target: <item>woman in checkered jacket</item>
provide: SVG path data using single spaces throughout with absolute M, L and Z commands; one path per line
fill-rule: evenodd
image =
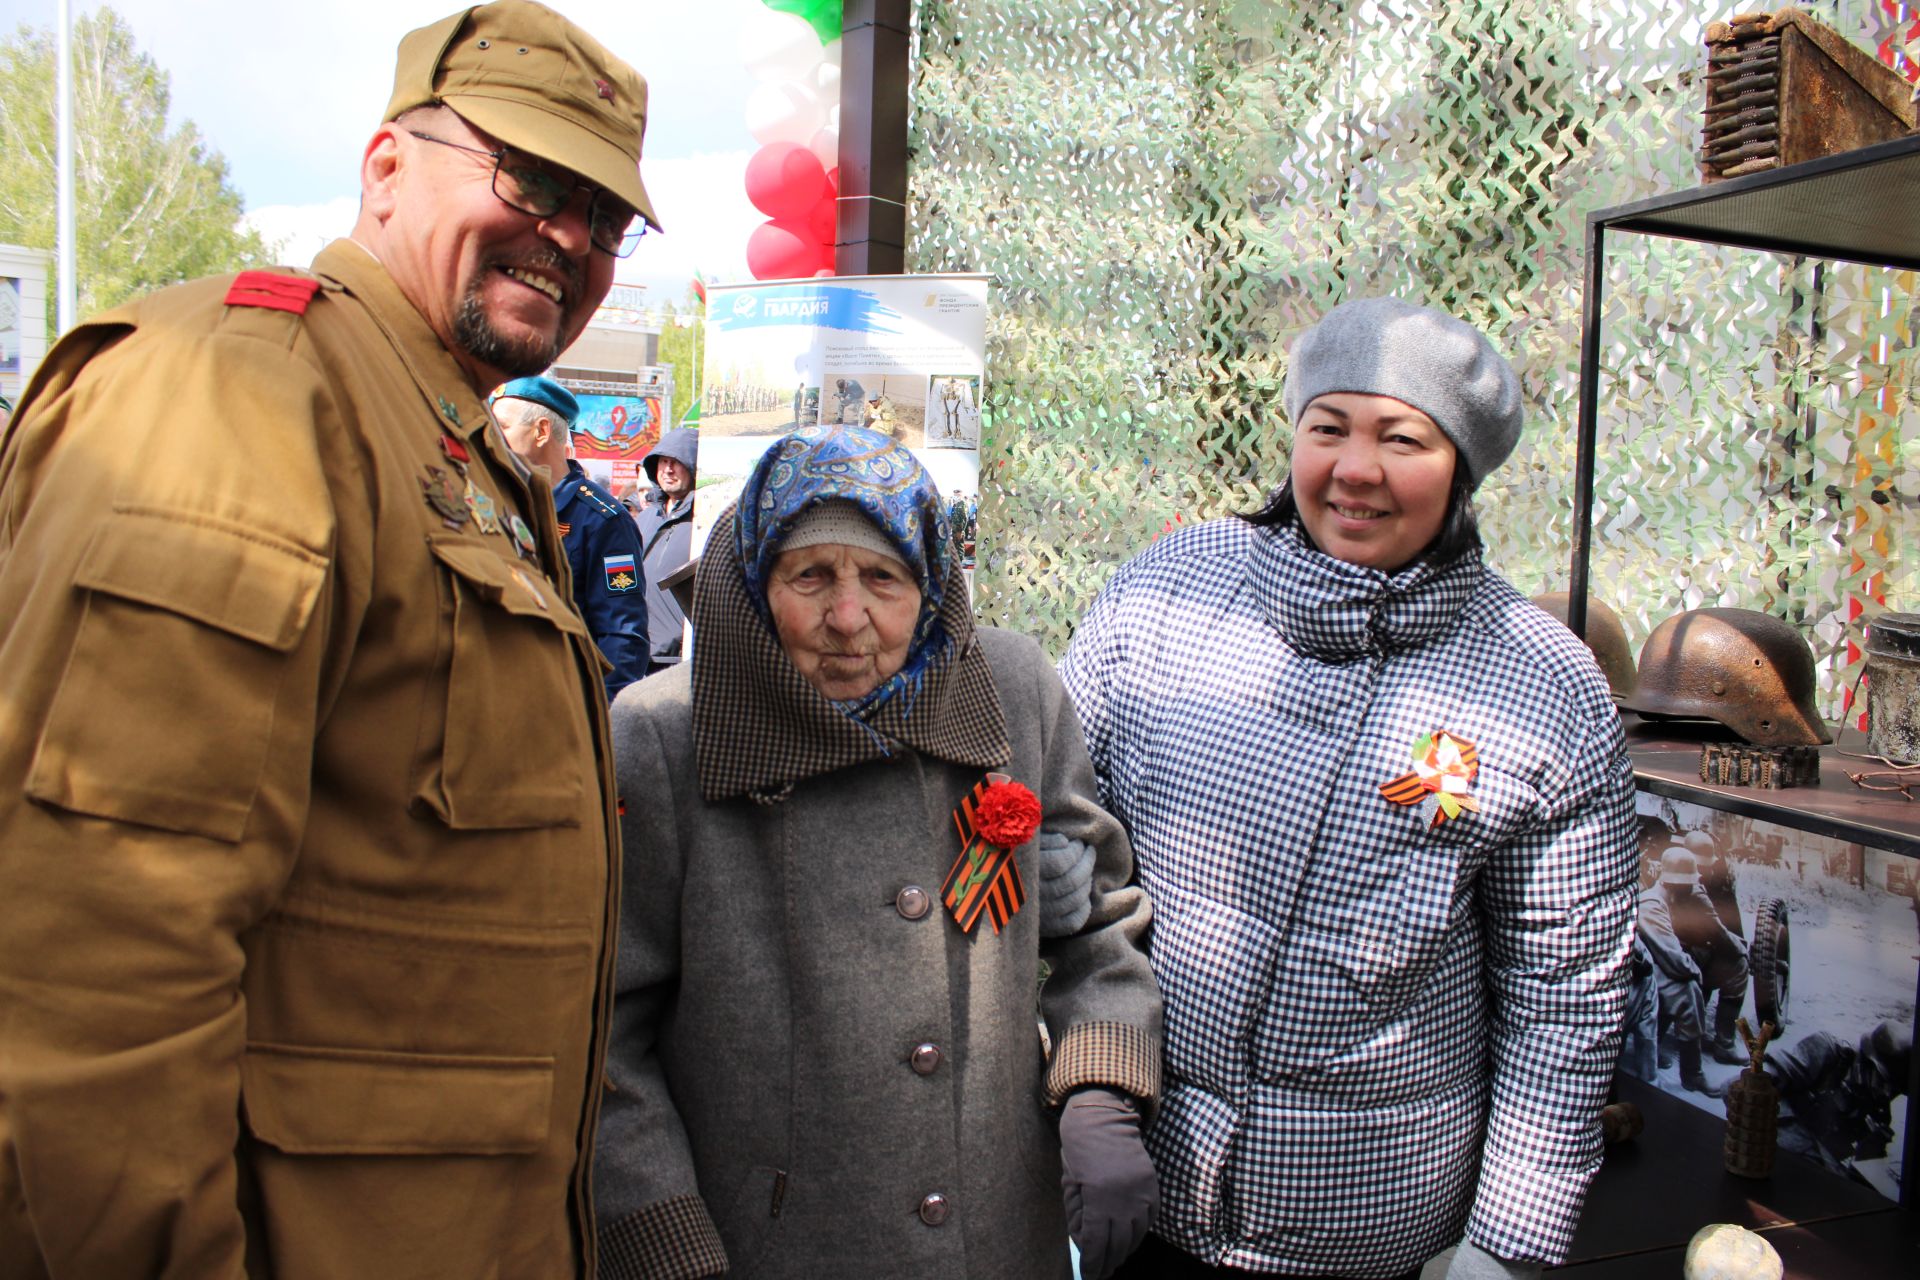
M 1478 330 L 1438 312 L 1382 297 L 1338 306 L 1294 344 L 1285 400 L 1296 429 L 1289 480 L 1257 516 L 1213 521 L 1164 538 L 1114 575 L 1079 628 L 1061 671 L 1087 734 L 1104 804 L 1127 824 L 1155 916 L 1150 955 L 1166 1001 L 1164 1100 L 1147 1137 L 1164 1195 L 1152 1238 L 1120 1274 L 1154 1278 L 1252 1273 L 1350 1277 L 1526 1277 L 1563 1258 L 1602 1144 L 1596 1119 L 1618 1053 L 1635 889 L 1632 782 L 1618 717 L 1601 674 L 1580 642 L 1483 565 L 1470 494 L 1518 441 L 1522 403 L 1515 373 Z

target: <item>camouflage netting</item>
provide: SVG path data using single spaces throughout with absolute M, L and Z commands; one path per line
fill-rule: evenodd
M 985 618 L 1040 635 L 1057 653 L 1109 572 L 1168 526 L 1253 508 L 1285 472 L 1290 429 L 1280 408 L 1288 341 L 1332 303 L 1387 291 L 1443 307 L 1487 329 L 1520 368 L 1528 398 L 1529 432 L 1515 458 L 1480 491 L 1491 561 L 1526 592 L 1565 588 L 1570 550 L 1584 221 L 1588 211 L 1695 185 L 1706 24 L 1734 8 L 1647 0 L 922 0 L 917 11 L 909 270 L 993 272 L 978 598 Z M 1913 274 L 1629 235 L 1610 236 L 1593 581 L 1639 642 L 1663 616 L 1708 603 L 1767 608 L 1800 624 L 1822 660 L 1823 705 L 1833 714 L 1854 678 L 1863 622 L 1884 607 L 1920 609 L 1920 516 L 1920 322 Z M 1893 65 L 1920 54 L 1920 11 L 1879 0 L 1802 5 Z

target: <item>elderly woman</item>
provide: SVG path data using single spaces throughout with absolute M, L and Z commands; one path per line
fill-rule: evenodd
M 1214 521 L 1166 537 L 1115 574 L 1078 630 L 1061 671 L 1085 728 L 1106 804 L 1127 826 L 1156 918 L 1150 955 L 1168 1005 L 1164 1097 L 1148 1139 L 1165 1198 L 1154 1230 L 1122 1275 L 1526 1276 L 1563 1257 L 1601 1148 L 1597 1118 L 1618 1049 L 1636 886 L 1631 777 L 1618 716 L 1588 650 L 1484 565 L 1469 496 L 1518 441 L 1522 404 L 1514 372 L 1476 329 L 1432 310 L 1381 297 L 1338 306 L 1293 346 L 1285 402 L 1296 432 L 1289 479 L 1259 515 Z
M 717 522 L 696 580 L 692 662 L 633 687 L 613 708 L 626 857 L 614 1019 L 595 1177 L 602 1276 L 1066 1276 L 1070 1228 L 1091 1274 L 1105 1275 L 1142 1237 L 1156 1194 L 1135 1108 L 1158 1094 L 1160 1004 L 1142 948 L 1149 917 L 1122 830 L 1095 802 L 1093 774 L 1072 709 L 1043 651 L 1027 638 L 974 625 L 936 486 L 910 452 L 869 429 L 823 425 L 778 440 L 755 468 L 736 507 Z M 1041 843 L 1090 851 L 1091 876 L 1069 937 L 1041 938 L 1045 887 L 1031 879 Z M 1038 998 L 1053 1052 L 1048 1060 L 1036 1022 L 1035 977 L 1043 958 L 1052 970 Z

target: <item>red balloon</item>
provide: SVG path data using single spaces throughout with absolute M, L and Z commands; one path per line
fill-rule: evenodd
M 832 270 L 833 258 L 831 247 L 821 243 L 805 225 L 777 219 L 763 224 L 752 233 L 746 247 L 747 266 L 754 278 L 760 280 L 810 278 L 823 269 Z
M 751 157 L 745 170 L 745 190 L 751 202 L 771 218 L 803 219 L 829 189 L 827 175 L 818 158 L 806 147 L 790 142 L 774 142 L 764 146 Z
M 837 239 L 837 220 L 838 214 L 837 199 L 830 193 L 810 211 L 808 218 L 808 226 L 817 239 L 827 244 L 833 244 Z

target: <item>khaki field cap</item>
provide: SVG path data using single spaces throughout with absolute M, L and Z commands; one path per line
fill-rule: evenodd
M 394 90 L 383 119 L 391 121 L 409 109 L 442 104 L 502 142 L 571 171 L 623 199 L 656 228 L 660 227 L 638 173 L 648 98 L 644 78 L 565 17 L 531 0 L 501 0 L 468 9 L 405 35 L 399 47 Z

